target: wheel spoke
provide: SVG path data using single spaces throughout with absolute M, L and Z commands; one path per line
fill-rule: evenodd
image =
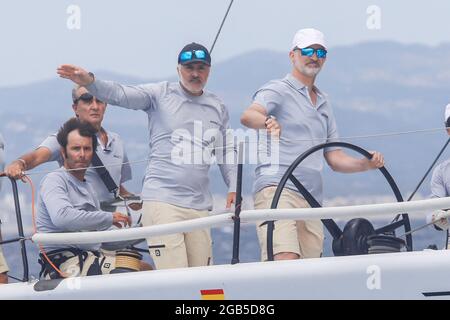
M 382 234 L 386 233 L 391 232 L 404 225 L 404 223 L 403 219 L 398 221 L 397 221 L 375 230 L 376 233 L 378 234 Z
M 317 201 L 301 183 L 295 176 L 291 174 L 289 178 L 293 183 L 311 206 L 317 208 L 322 206 L 317 202 Z M 321 219 L 322 222 L 325 226 L 334 239 L 335 239 L 339 238 L 342 234 L 342 232 L 338 225 L 331 219 Z

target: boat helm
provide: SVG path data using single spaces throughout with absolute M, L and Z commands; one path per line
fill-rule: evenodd
M 333 219 L 320 219 L 333 238 L 333 253 L 337 256 L 389 252 L 399 252 L 404 246 L 408 252 L 413 250 L 413 246 L 411 234 L 411 228 L 408 214 L 404 213 L 401 220 L 395 221 L 376 230 L 368 220 L 359 218 L 351 220 L 347 223 L 342 231 Z M 369 159 L 373 156 L 368 151 L 350 143 L 340 142 L 329 142 L 312 147 L 299 156 L 289 167 L 279 183 L 272 202 L 271 209 L 276 209 L 283 190 L 289 180 L 293 183 L 300 193 L 312 208 L 320 208 L 320 204 L 293 174 L 294 170 L 308 157 L 312 154 L 320 150 L 330 147 L 338 147 L 350 149 L 357 152 Z M 267 224 L 267 241 L 268 261 L 274 261 L 273 246 L 273 239 L 274 221 L 266 221 L 262 224 Z M 392 177 L 385 167 L 378 168 L 386 179 L 390 186 L 398 202 L 403 202 L 403 198 L 397 185 Z M 395 229 L 403 227 L 405 231 L 406 242 L 401 239 L 395 237 Z

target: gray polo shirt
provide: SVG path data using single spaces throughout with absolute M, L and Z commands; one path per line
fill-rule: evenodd
M 450 159 L 443 162 L 436 166 L 433 172 L 430 184 L 431 184 L 431 198 L 439 198 L 446 197 L 450 195 Z
M 108 138 L 108 142 L 106 146 L 104 146 L 98 136 L 97 138 L 98 142 L 97 153 L 99 157 L 107 168 L 112 178 L 115 182 L 117 186 L 131 179 L 132 177 L 131 167 L 122 140 L 118 134 L 111 132 L 107 132 Z M 110 193 L 98 174 L 95 169 L 89 169 L 87 170 L 85 179 L 90 183 L 100 202 L 112 200 L 114 199 L 114 195 Z M 52 155 L 49 161 L 58 161 L 61 167 L 63 164 L 63 159 L 60 152 L 60 146 L 56 138 L 56 134 L 48 136 L 39 147 L 46 147 L 51 151 Z
M 99 203 L 89 183 L 77 179 L 63 168 L 59 169 L 45 176 L 41 181 L 37 209 L 36 223 L 38 232 L 43 233 L 56 233 L 106 230 L 112 226 L 113 218 L 112 212 L 99 211 Z M 50 251 L 69 247 L 84 250 L 98 250 L 101 244 L 86 244 L 84 245 L 48 245 L 44 246 L 45 250 Z
M 316 107 L 312 104 L 307 87 L 300 82 L 289 73 L 285 78 L 271 81 L 258 90 L 254 95 L 253 102 L 264 107 L 269 115 L 275 116 L 281 127 L 281 138 L 279 144 L 279 164 L 273 162 L 269 156 L 267 144 L 262 142 L 260 135 L 258 141 L 258 164 L 256 168 L 256 178 L 254 186 L 255 193 L 266 187 L 278 185 L 283 175 L 296 158 L 313 146 L 323 143 L 337 140 L 339 136 L 334 116 L 326 95 L 316 88 L 317 96 Z M 323 200 L 322 172 L 323 166 L 323 154 L 317 151 L 300 164 L 294 172 L 295 176 L 321 204 Z M 286 188 L 297 190 L 295 186 L 289 181 Z M 326 148 L 325 152 L 331 150 Z
M 209 179 L 208 174 L 212 158 L 216 157 L 223 177 L 230 191 L 235 191 L 236 185 L 236 166 L 234 161 L 236 156 L 233 137 L 229 129 L 229 115 L 225 106 L 219 98 L 206 90 L 201 96 L 193 96 L 186 93 L 179 83 L 171 83 L 165 82 L 132 86 L 126 86 L 110 81 L 97 80 L 87 88 L 90 92 L 101 100 L 111 104 L 131 109 L 144 111 L 148 115 L 149 161 L 146 171 L 142 193 L 141 197 L 145 200 L 161 201 L 182 207 L 200 210 L 212 210 L 212 197 L 209 190 Z M 223 161 L 227 159 L 232 161 Z

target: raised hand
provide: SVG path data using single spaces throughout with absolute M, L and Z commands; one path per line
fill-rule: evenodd
M 59 66 L 57 69 L 57 73 L 60 77 L 71 80 L 75 83 L 81 86 L 86 86 L 90 84 L 95 80 L 92 73 L 90 73 L 80 67 L 73 65 L 66 64 Z

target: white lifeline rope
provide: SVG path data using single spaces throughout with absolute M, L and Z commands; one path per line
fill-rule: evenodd
M 413 134 L 420 133 L 430 133 L 442 131 L 448 128 L 432 128 L 430 129 L 425 129 L 409 131 L 387 133 L 381 134 L 366 135 L 354 136 L 340 137 L 337 141 L 352 140 L 372 138 L 391 137 L 396 136 Z M 307 139 L 291 139 L 289 140 L 281 138 L 280 141 L 297 142 L 313 142 L 318 141 L 322 142 L 327 140 L 327 138 Z M 147 163 L 150 159 L 146 159 L 142 160 L 139 160 L 103 166 L 104 168 L 119 166 L 126 164 L 135 165 L 133 164 Z M 50 170 L 48 171 L 40 171 L 26 172 L 27 175 L 41 175 L 50 173 L 56 170 Z M 92 169 L 101 168 L 102 166 L 93 167 L 74 169 L 70 169 L 66 171 L 86 170 L 90 168 Z M 213 148 L 205 147 L 211 150 L 217 150 L 226 149 L 226 147 L 217 147 Z M 191 155 L 206 152 L 203 149 L 198 151 L 194 151 L 190 153 Z M 257 144 L 258 142 L 254 142 L 244 141 L 243 143 L 248 145 L 251 144 Z
M 37 233 L 32 236 L 32 241 L 41 244 L 84 244 L 108 242 L 133 240 L 146 238 L 150 236 L 156 236 L 179 233 L 229 224 L 232 220 L 233 213 L 227 213 L 214 216 L 205 217 L 168 224 L 163 224 L 145 227 L 127 228 L 127 229 L 103 231 L 89 232 L 59 233 Z
M 434 210 L 442 209 L 450 207 L 450 197 L 433 199 L 403 202 L 338 207 L 318 208 L 280 209 L 245 210 L 241 212 L 240 217 L 242 222 L 252 222 L 272 220 L 292 219 L 297 220 L 320 219 L 331 219 L 365 217 L 374 217 L 387 214 L 418 213 L 428 213 Z M 91 232 L 59 233 L 36 233 L 32 238 L 33 241 L 40 244 L 83 244 L 109 242 L 130 240 L 177 233 L 185 232 L 224 225 L 232 223 L 234 213 L 223 214 L 174 223 L 118 230 Z

